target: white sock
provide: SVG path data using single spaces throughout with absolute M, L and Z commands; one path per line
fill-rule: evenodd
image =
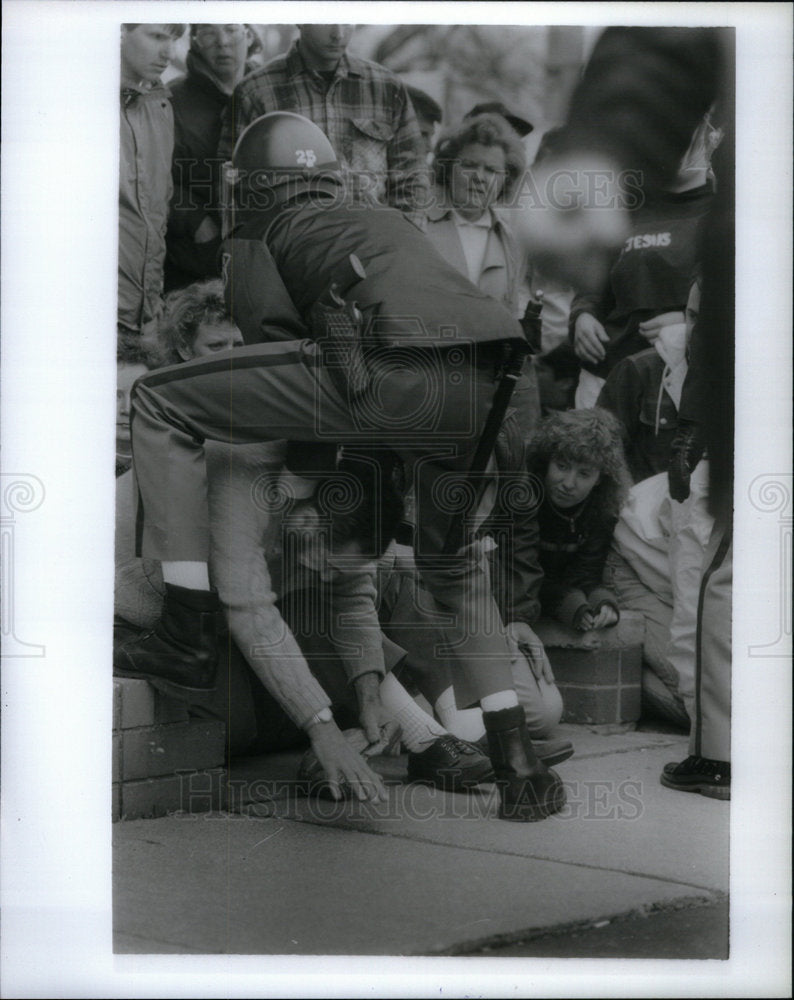
M 519 703 L 516 691 L 511 689 L 485 696 L 480 700 L 480 706 L 484 712 L 489 712 L 500 711 L 507 708 L 518 706 Z
M 446 730 L 429 715 L 420 708 L 396 678 L 389 672 L 380 685 L 381 702 L 392 718 L 400 725 L 402 732 L 402 741 L 410 752 L 421 752 L 437 739 L 446 734 Z
M 449 687 L 440 695 L 435 704 L 435 711 L 441 722 L 448 731 L 460 739 L 470 742 L 474 742 L 483 736 L 485 732 L 481 708 L 474 708 L 461 710 L 456 707 L 453 688 Z
M 165 583 L 189 589 L 210 592 L 210 586 L 207 563 L 190 561 L 162 561 L 162 575 Z

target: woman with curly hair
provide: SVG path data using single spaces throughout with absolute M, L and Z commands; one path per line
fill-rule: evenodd
M 224 302 L 223 287 L 220 278 L 196 283 L 169 293 L 165 298 L 165 307 L 159 330 L 159 336 L 166 364 L 174 364 L 243 346 L 242 333 L 231 320 Z
M 435 199 L 427 214 L 427 235 L 441 255 L 483 292 L 503 304 L 517 319 L 521 319 L 529 294 L 527 278 L 528 261 L 515 236 L 512 211 L 507 205 L 521 182 L 526 164 L 524 149 L 518 135 L 501 115 L 486 113 L 463 121 L 456 130 L 441 139 L 436 148 L 433 168 L 436 182 Z M 540 398 L 536 375 L 529 359 L 512 398 L 523 437 L 527 438 L 540 419 Z
M 618 599 L 602 582 L 604 567 L 615 525 L 631 484 L 623 450 L 620 427 L 613 415 L 599 408 L 555 412 L 544 420 L 530 441 L 528 449 L 528 468 L 540 481 L 543 497 L 539 513 L 540 539 L 540 561 L 545 575 L 540 595 L 543 613 L 579 631 L 611 627 L 619 621 Z

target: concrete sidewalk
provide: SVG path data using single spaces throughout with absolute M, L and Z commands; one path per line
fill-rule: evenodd
M 377 761 L 389 787 L 389 802 L 378 806 L 310 800 L 289 793 L 300 754 L 274 755 L 238 763 L 229 774 L 229 812 L 121 822 L 114 825 L 114 948 L 119 953 L 438 955 L 474 954 L 557 931 L 570 931 L 570 956 L 576 956 L 576 930 L 628 915 L 697 907 L 722 901 L 728 889 L 729 804 L 665 789 L 658 781 L 663 764 L 687 756 L 684 736 L 659 732 L 596 733 L 583 727 L 567 726 L 577 754 L 557 768 L 569 792 L 565 812 L 534 825 L 498 821 L 496 789 L 488 784 L 467 795 L 444 794 L 430 787 L 404 784 L 406 757 Z M 726 941 L 712 957 L 725 957 Z

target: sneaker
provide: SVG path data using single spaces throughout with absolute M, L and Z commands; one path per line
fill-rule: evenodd
M 408 759 L 408 776 L 409 780 L 433 785 L 445 791 L 462 791 L 481 782 L 492 782 L 495 778 L 491 763 L 487 756 L 475 745 L 459 739 L 450 733 L 439 737 L 423 751 L 410 753 Z
M 660 777 L 660 782 L 666 787 L 677 790 L 700 793 L 705 796 L 723 800 L 730 800 L 731 767 L 729 762 L 693 756 L 689 756 L 684 761 L 677 763 L 673 762 L 666 764 Z
M 551 767 L 561 763 L 573 756 L 575 750 L 571 741 L 563 738 L 531 740 L 531 746 L 537 758 L 547 767 Z M 489 752 L 487 733 L 473 744 L 487 757 Z

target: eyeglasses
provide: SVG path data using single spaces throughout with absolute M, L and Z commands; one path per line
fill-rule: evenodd
M 194 31 L 193 37 L 198 44 L 203 47 L 209 47 L 215 44 L 218 44 L 225 39 L 232 41 L 237 41 L 245 34 L 246 28 L 245 24 L 225 24 L 223 25 L 203 25 Z

